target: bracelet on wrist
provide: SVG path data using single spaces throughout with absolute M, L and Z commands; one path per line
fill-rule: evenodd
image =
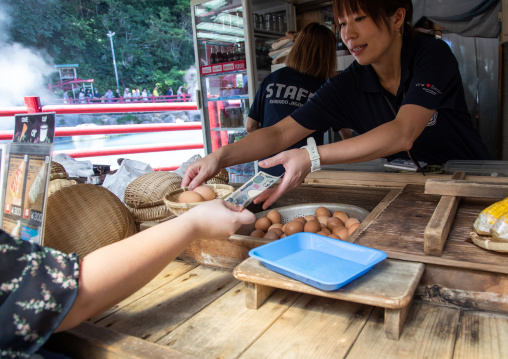
M 307 145 L 300 148 L 302 149 L 306 149 L 308 152 L 310 157 L 311 163 L 311 172 L 313 172 L 317 171 L 321 169 L 320 164 L 320 158 L 319 153 L 317 149 L 316 143 L 313 137 L 308 137 L 307 140 Z

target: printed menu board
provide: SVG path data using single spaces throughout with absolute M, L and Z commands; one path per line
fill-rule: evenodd
M 46 192 L 49 176 L 53 143 L 55 118 L 54 114 L 40 114 L 16 115 L 13 142 L 10 147 L 7 175 L 3 205 L 2 229 L 15 237 L 36 243 L 42 244 L 42 240 L 44 220 L 44 212 L 46 201 Z
M 15 126 L 13 140 L 14 143 L 24 143 L 47 144 L 53 143 L 55 128 L 55 113 L 37 113 L 39 114 L 15 115 Z

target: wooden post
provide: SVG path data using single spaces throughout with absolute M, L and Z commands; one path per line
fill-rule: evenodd
M 448 196 L 446 195 L 441 198 L 424 232 L 424 252 L 426 255 L 441 256 L 442 254 L 443 248 L 447 238 L 457 210 L 460 201 L 460 197 L 454 196 Z M 465 178 L 465 172 L 455 172 L 451 180 L 461 180 Z

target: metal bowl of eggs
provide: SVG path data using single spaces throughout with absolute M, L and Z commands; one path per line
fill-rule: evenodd
M 243 235 L 258 238 L 262 238 L 270 240 L 276 240 L 296 233 L 305 232 L 315 233 L 336 239 L 345 240 L 352 235 L 363 220 L 368 216 L 369 212 L 363 208 L 348 204 L 332 203 L 311 203 L 307 204 L 294 205 L 277 208 L 256 213 L 256 222 L 252 224 L 244 225 L 235 233 L 238 235 Z
M 204 202 L 218 198 L 219 199 L 223 199 L 234 191 L 234 187 L 223 184 L 205 184 L 195 188 L 193 191 L 186 187 L 181 188 L 171 191 L 164 195 L 163 200 L 170 211 L 176 215 L 180 215 L 192 208 Z

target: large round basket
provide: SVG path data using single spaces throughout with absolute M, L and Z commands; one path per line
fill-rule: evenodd
M 119 198 L 110 191 L 103 187 L 90 184 L 79 184 L 62 188 L 48 197 L 44 230 L 44 245 L 68 253 L 76 252 L 81 257 L 103 246 L 123 239 L 136 233 L 136 228 L 133 216 Z
M 164 197 L 164 202 L 169 209 L 176 215 L 180 215 L 184 213 L 190 209 L 205 202 L 181 203 L 179 202 L 179 198 L 182 192 L 188 191 L 188 187 L 184 187 L 167 193 Z M 222 184 L 205 184 L 204 186 L 210 187 L 214 190 L 215 194 L 215 198 L 224 199 L 235 190 L 233 186 Z

